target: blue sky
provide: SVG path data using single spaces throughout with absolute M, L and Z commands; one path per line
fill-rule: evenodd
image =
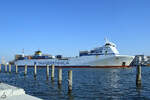
M 149 47 L 150 39 L 150 5 L 150 0 L 0 0 L 0 37 L 1 35 L 0 44 L 0 58 L 4 56 L 6 60 L 12 60 L 15 54 L 21 53 L 24 47 L 25 54 L 33 54 L 35 50 L 39 49 L 46 53 L 54 55 L 61 54 L 65 56 L 74 56 L 78 55 L 79 50 L 88 50 L 93 48 L 99 46 L 103 45 L 105 36 L 106 37 L 117 45 L 117 47 L 121 54 L 126 54 L 130 55 L 141 54 L 150 55 L 150 45 Z

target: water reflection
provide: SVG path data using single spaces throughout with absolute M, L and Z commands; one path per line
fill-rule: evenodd
M 62 85 L 60 84 L 58 84 L 58 88 L 61 92 L 62 88 Z
M 119 77 L 120 70 L 116 69 L 112 69 L 111 71 L 110 69 L 110 75 L 109 76 L 110 82 L 110 86 L 114 88 L 119 88 L 119 84 L 120 76 Z
M 54 82 L 55 82 L 53 78 L 51 81 L 52 88 L 53 87 L 55 86 Z
M 38 79 L 36 78 L 38 77 L 34 76 L 34 80 Z
M 136 90 L 138 94 L 139 98 L 141 96 L 142 84 L 136 84 Z
M 68 100 L 74 100 L 74 96 L 73 96 L 72 92 L 68 92 Z
M 54 80 L 48 79 L 46 79 L 46 75 L 44 67 L 40 69 L 35 80 L 33 74 L 33 69 L 31 68 L 30 67 L 26 76 L 24 76 L 24 68 L 18 68 L 18 74 L 15 74 L 15 69 L 13 74 L 5 73 L 4 68 L 3 68 L 1 74 L 0 72 L 0 81 L 4 82 L 5 83 L 17 86 L 25 89 L 26 93 L 30 94 L 31 95 L 36 96 L 45 100 L 101 100 L 99 99 L 106 100 L 110 99 L 115 100 L 121 100 L 125 98 L 125 100 L 130 99 L 130 100 L 142 98 L 143 97 L 150 98 L 149 92 L 150 90 L 150 76 L 149 78 L 150 72 L 150 68 L 143 68 L 142 86 L 140 85 L 136 85 L 136 71 L 133 67 L 133 69 L 72 69 L 73 71 L 73 90 L 72 92 L 68 92 L 68 82 L 66 81 L 68 78 L 68 73 L 67 73 L 69 69 L 63 69 L 63 78 L 62 85 L 57 85 L 57 76 Z M 57 74 L 58 76 L 57 72 L 56 70 L 56 76 Z

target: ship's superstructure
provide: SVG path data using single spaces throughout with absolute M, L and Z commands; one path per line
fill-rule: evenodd
M 17 64 L 19 66 L 24 66 L 26 63 L 29 66 L 34 66 L 32 65 L 37 64 L 37 66 L 43 66 L 50 65 L 54 64 L 55 66 L 72 67 L 106 67 L 126 67 L 130 66 L 131 63 L 134 58 L 134 56 L 120 55 L 117 49 L 116 50 L 116 45 L 114 43 L 110 42 L 107 40 L 104 46 L 95 48 L 93 50 L 87 51 L 81 51 L 79 52 L 79 56 L 75 57 L 63 57 L 60 55 L 55 56 L 49 55 L 43 55 L 41 51 L 36 51 L 34 55 L 28 56 L 16 55 L 15 60 L 15 64 Z
M 80 51 L 80 55 L 78 56 L 85 56 L 98 55 L 119 55 L 119 53 L 117 49 L 116 50 L 116 45 L 114 43 L 110 42 L 106 42 L 104 46 L 95 48 L 93 50 L 89 51 Z

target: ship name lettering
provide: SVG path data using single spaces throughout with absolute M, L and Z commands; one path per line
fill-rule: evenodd
M 48 61 L 46 62 L 38 62 L 38 64 L 43 65 L 49 65 L 56 64 L 60 64 L 65 65 L 70 63 L 67 61 L 66 62 L 62 61 L 61 62 L 57 61 Z

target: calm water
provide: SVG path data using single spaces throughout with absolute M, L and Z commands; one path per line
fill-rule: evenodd
M 48 81 L 46 78 L 46 68 L 38 68 L 36 80 L 33 76 L 33 68 L 28 68 L 28 73 L 25 77 L 24 74 L 24 68 L 19 68 L 19 74 L 15 74 L 15 68 L 12 69 L 12 73 L 5 73 L 3 68 L 1 73 L 0 74 L 0 81 L 8 84 L 23 88 L 26 92 L 27 94 L 35 96 L 41 98 L 45 100 L 149 100 L 150 98 L 150 67 L 142 67 L 142 85 L 140 89 L 140 87 L 136 87 L 135 78 L 136 80 L 136 68 L 128 68 L 122 69 L 124 68 L 118 69 L 104 69 L 100 68 L 94 69 L 79 69 L 81 68 L 76 69 L 72 69 L 73 71 L 73 89 L 72 93 L 69 94 L 67 90 L 68 90 L 67 84 L 68 84 L 67 80 L 67 76 L 69 68 L 67 69 L 68 68 L 63 69 L 63 79 L 61 87 L 58 87 L 57 82 L 57 68 L 55 71 L 55 78 L 53 82 L 49 79 Z

